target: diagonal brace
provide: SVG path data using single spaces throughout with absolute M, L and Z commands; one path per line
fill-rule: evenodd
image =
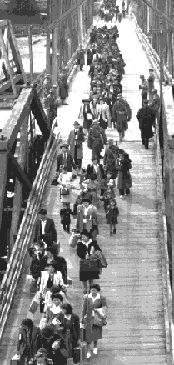
M 21 183 L 21 184 L 25 184 L 30 190 L 32 189 L 32 185 L 27 176 L 23 171 L 21 167 L 20 166 L 17 161 L 11 153 L 10 156 L 10 157 L 13 164 L 15 168 L 17 177 L 18 179 Z

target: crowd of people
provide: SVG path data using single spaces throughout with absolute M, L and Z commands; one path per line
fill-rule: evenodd
M 106 299 L 102 294 L 98 283 L 103 269 L 107 268 L 107 261 L 98 242 L 99 228 L 98 210 L 104 209 L 110 235 L 116 235 L 119 212 L 116 200 L 116 188 L 118 188 L 120 197 L 129 196 L 132 185 L 132 178 L 130 172 L 132 162 L 127 152 L 122 149 L 111 139 L 107 141 L 106 128 L 117 128 L 120 142 L 124 137 L 133 113 L 131 107 L 122 95 L 122 79 L 125 72 L 125 64 L 117 44 L 118 30 L 115 25 L 110 29 L 104 26 L 100 28 L 94 27 L 91 36 L 90 45 L 87 51 L 87 63 L 89 67 L 89 76 L 91 80 L 91 86 L 88 99 L 83 99 L 78 118 L 74 123 L 74 129 L 70 132 L 66 143 L 61 145 L 61 151 L 57 158 L 57 168 L 52 184 L 57 186 L 60 190 L 60 199 L 62 206 L 60 210 L 60 216 L 62 228 L 69 235 L 69 242 L 79 258 L 79 280 L 83 285 L 83 306 L 81 317 L 74 313 L 72 304 L 68 300 L 68 287 L 73 283 L 67 275 L 67 263 L 65 258 L 60 256 L 60 246 L 54 221 L 47 217 L 47 209 L 40 209 L 38 219 L 34 231 L 33 243 L 29 249 L 31 260 L 29 280 L 35 287 L 35 293 L 28 312 L 33 315 L 39 309 L 42 316 L 38 329 L 30 317 L 23 320 L 19 331 L 17 349 L 17 358 L 20 365 L 32 364 L 41 365 L 51 364 L 56 365 L 60 364 L 66 365 L 69 357 L 73 359 L 73 365 L 86 358 L 91 359 L 91 346 L 93 342 L 93 354 L 97 355 L 98 340 L 102 338 L 102 329 L 107 323 L 107 306 Z M 151 100 L 150 106 L 144 96 L 145 91 L 157 94 L 153 89 L 149 90 L 149 81 L 142 78 L 142 95 L 143 107 L 137 113 L 142 135 L 142 143 L 148 148 L 147 141 L 151 138 L 152 126 L 155 122 L 158 100 L 157 96 Z M 86 140 L 88 148 L 92 150 L 92 161 L 86 168 L 82 168 L 83 154 L 83 144 Z M 74 181 L 78 181 L 78 193 L 75 201 L 72 205 L 72 191 Z M 84 63 L 84 52 L 81 46 L 78 56 L 78 62 L 82 72 Z M 106 145 L 104 156 L 100 155 Z M 71 216 L 74 224 L 71 230 Z

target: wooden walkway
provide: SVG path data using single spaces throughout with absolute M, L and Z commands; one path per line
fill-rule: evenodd
M 145 150 L 141 144 L 137 121 L 134 118 L 129 124 L 129 130 L 126 135 L 126 141 L 119 145 L 129 153 L 132 160 L 132 173 L 133 185 L 130 197 L 120 199 L 117 191 L 117 201 L 120 213 L 116 237 L 110 237 L 102 205 L 99 211 L 100 220 L 98 241 L 108 261 L 108 268 L 104 269 L 99 283 L 102 289 L 102 293 L 107 297 L 108 309 L 108 325 L 103 331 L 103 338 L 99 343 L 99 352 L 97 357 L 92 357 L 90 363 L 98 365 L 144 365 L 159 364 L 166 365 L 165 332 L 162 291 L 162 275 L 161 270 L 162 264 L 158 234 L 159 227 L 156 194 L 156 171 L 155 152 L 152 141 L 149 150 Z M 49 216 L 54 219 L 61 244 L 61 253 L 68 261 L 68 276 L 73 279 L 73 287 L 68 289 L 68 295 L 76 313 L 81 315 L 82 297 L 82 286 L 78 279 L 79 265 L 77 255 L 69 246 L 67 234 L 62 231 L 59 214 L 60 204 L 58 188 L 51 186 L 50 182 L 56 168 L 55 160 L 42 204 L 43 207 L 47 207 Z M 15 353 L 18 329 L 22 319 L 26 316 L 32 296 L 26 292 L 26 274 L 28 270 L 29 262 L 27 257 L 23 273 L 20 280 L 7 326 L 0 348 L 0 364 L 9 365 L 11 358 Z M 87 68 L 76 76 L 68 99 L 69 105 L 58 109 L 58 122 L 61 135 L 65 138 L 77 117 L 81 100 L 86 94 L 89 89 L 89 79 L 87 75 Z M 133 53 L 126 53 L 125 46 L 123 50 L 120 45 L 129 72 L 132 62 L 132 72 L 134 79 L 128 71 L 123 81 L 123 92 L 132 107 L 135 114 L 141 103 L 140 95 L 136 92 L 136 98 L 133 90 L 138 82 L 137 75 L 143 73 L 143 64 L 137 60 L 135 66 L 135 57 Z M 91 161 L 91 152 L 84 145 L 84 166 Z M 118 138 L 116 131 L 109 131 L 108 137 Z M 34 319 L 38 324 L 41 315 L 37 313 Z M 119 42 L 123 41 L 124 35 L 120 35 Z M 135 41 L 133 33 L 129 36 Z M 77 192 L 74 191 L 73 201 Z M 146 55 L 140 54 L 141 59 Z

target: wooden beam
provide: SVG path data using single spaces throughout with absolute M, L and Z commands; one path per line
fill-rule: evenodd
M 14 239 L 17 235 L 20 216 L 20 212 L 22 205 L 22 185 L 18 179 L 16 182 L 15 189 L 15 193 L 13 201 L 12 219 L 11 222 L 10 236 L 9 253 L 11 253 L 14 243 Z M 20 138 L 19 155 L 17 161 L 21 169 L 24 170 L 25 165 L 26 161 L 26 153 L 28 138 L 28 116 L 26 116 L 22 124 L 20 131 Z
M 10 151 L 16 138 L 25 117 L 29 116 L 31 103 L 33 98 L 34 92 L 35 91 L 31 88 L 26 88 L 28 89 L 23 89 L 21 93 L 18 98 L 18 102 L 14 105 L 13 109 L 3 129 L 1 134 L 6 138 L 6 148 Z
M 24 70 L 22 61 L 20 53 L 18 47 L 17 41 L 15 35 L 13 31 L 13 29 L 11 21 L 8 21 L 8 27 L 10 32 L 10 36 L 12 40 L 12 46 L 11 48 L 14 60 L 16 60 L 17 63 L 19 63 L 21 72 L 23 77 L 24 83 L 27 83 L 27 78 Z
M 0 151 L 0 227 L 1 227 L 3 211 L 4 195 L 6 193 L 6 189 L 7 173 L 7 164 L 8 160 L 7 151 Z
M 10 153 L 10 157 L 13 164 L 15 168 L 16 175 L 18 180 L 28 188 L 31 190 L 32 189 L 32 185 L 25 173 L 24 173 L 22 169 L 18 163 L 15 157 L 11 154 Z
M 57 86 L 58 69 L 57 55 L 58 49 L 58 27 L 56 26 L 53 31 L 52 40 L 52 82 L 53 86 Z
M 4 93 L 3 92 L 11 87 L 11 80 L 7 80 L 9 81 L 6 81 L 2 84 L 0 86 L 0 94 Z M 18 82 L 23 79 L 23 78 L 22 74 L 17 74 L 19 75 L 14 75 L 13 78 L 15 84 Z
M 28 38 L 29 50 L 30 66 L 30 81 L 32 84 L 33 80 L 33 53 L 32 38 L 32 27 L 30 24 L 28 27 Z
M 13 79 L 13 72 L 11 67 L 10 64 L 7 52 L 6 46 L 3 39 L 3 33 L 1 27 L 0 29 L 0 38 L 2 45 L 4 55 L 7 67 L 7 68 L 10 78 L 11 85 L 13 90 L 13 93 L 17 98 L 18 94 L 17 96 L 17 91 L 16 86 Z

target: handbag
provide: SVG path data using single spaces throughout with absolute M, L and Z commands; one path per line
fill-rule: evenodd
M 97 311 L 95 311 L 94 316 L 94 325 L 101 327 L 99 326 L 105 326 L 107 325 L 107 321 L 106 318 L 104 318 L 101 316 L 100 315 Z
M 30 312 L 34 315 L 36 312 L 38 308 L 40 301 L 40 293 L 38 294 L 37 292 L 33 299 L 29 308 L 29 312 Z
M 81 345 L 73 349 L 74 351 L 75 360 L 78 361 L 75 363 L 80 363 L 85 360 L 86 360 L 87 354 L 87 348 L 85 343 L 82 343 Z
M 88 257 L 90 258 L 84 259 L 81 261 L 81 270 L 87 272 L 99 272 L 100 268 L 99 261 L 97 258 L 92 258 Z
M 69 189 L 65 188 L 61 188 L 60 193 L 60 195 L 66 196 L 70 195 L 70 193 Z

